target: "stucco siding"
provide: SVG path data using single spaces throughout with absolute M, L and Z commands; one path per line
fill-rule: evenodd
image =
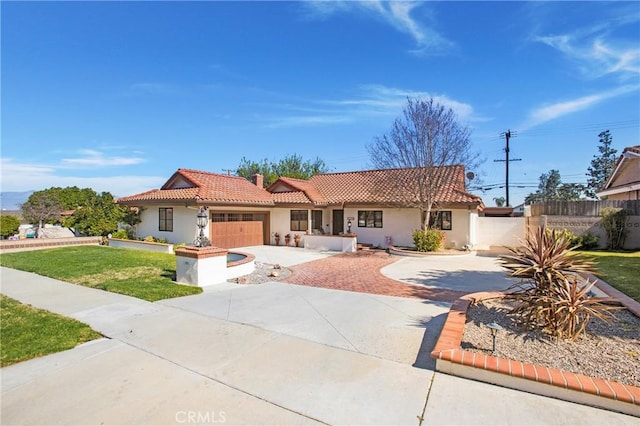
M 136 226 L 137 236 L 140 238 L 151 236 L 158 238 L 162 238 L 173 244 L 185 243 L 189 244 L 193 242 L 197 235 L 196 217 L 200 209 L 193 207 L 188 209 L 184 206 L 167 204 L 161 205 L 146 206 L 141 215 L 142 222 Z M 173 231 L 159 231 L 159 208 L 173 208 Z M 208 235 L 208 226 L 205 230 L 205 235 Z

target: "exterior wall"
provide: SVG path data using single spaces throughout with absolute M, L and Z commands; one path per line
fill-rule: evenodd
M 176 244 L 184 243 L 189 244 L 193 243 L 198 233 L 198 229 L 196 225 L 196 218 L 200 208 L 195 206 L 186 207 L 183 205 L 161 204 L 144 206 L 145 210 L 142 213 L 141 218 L 142 222 L 136 226 L 136 232 L 138 237 L 143 238 L 150 235 L 159 238 L 166 239 L 169 243 Z M 159 208 L 169 208 L 173 208 L 173 232 L 159 231 Z M 271 212 L 271 208 L 213 206 L 215 207 L 209 207 L 209 217 L 211 217 L 211 210 L 230 212 L 236 211 Z M 209 225 L 203 229 L 205 236 L 210 237 Z
M 474 247 L 477 250 L 489 250 L 492 248 L 507 246 L 515 247 L 520 245 L 519 239 L 525 239 L 525 234 L 526 226 L 524 217 L 477 217 L 477 224 L 476 228 L 477 236 L 477 240 Z
M 150 235 L 158 238 L 162 238 L 173 244 L 178 244 L 182 243 L 191 244 L 196 238 L 198 231 L 196 224 L 196 217 L 200 209 L 195 207 L 188 208 L 183 205 L 160 204 L 162 205 L 143 206 L 146 208 L 141 215 L 142 222 L 136 226 L 136 233 L 139 238 L 143 238 Z M 173 232 L 159 231 L 159 208 L 173 208 Z M 208 225 L 205 229 L 205 235 L 209 235 Z
M 390 245 L 401 246 L 413 246 L 412 232 L 420 227 L 420 212 L 414 208 L 370 208 L 346 208 L 344 211 L 345 223 L 348 217 L 354 217 L 351 230 L 357 234 L 359 243 L 370 244 L 376 247 L 386 248 Z M 460 248 L 469 243 L 471 238 L 470 221 L 470 211 L 466 210 L 452 210 L 452 230 L 445 232 L 445 240 L 444 244 L 446 248 Z M 358 210 L 383 210 L 383 228 L 366 228 L 357 226 Z M 391 237 L 390 241 L 387 237 Z
M 544 216 L 532 217 L 528 224 L 530 228 L 541 226 L 554 229 L 566 229 L 576 235 L 582 235 L 588 233 L 599 237 L 599 247 L 604 249 L 607 245 L 607 240 L 606 233 L 602 226 L 600 217 L 580 216 Z M 627 236 L 624 248 L 632 250 L 636 249 L 640 249 L 640 216 L 629 216 L 627 222 L 627 229 L 629 232 Z
M 291 223 L 290 210 L 306 210 L 303 208 L 273 208 L 271 211 L 271 232 L 270 241 L 272 245 L 276 244 L 274 236 L 277 232 L 280 236 L 280 245 L 285 245 L 285 240 L 284 238 L 286 234 L 291 234 L 291 240 L 290 245 L 294 244 L 293 239 L 293 234 L 306 234 L 302 231 L 291 231 L 290 227 Z M 308 219 L 310 225 L 310 213 Z M 301 246 L 304 240 L 301 240 Z

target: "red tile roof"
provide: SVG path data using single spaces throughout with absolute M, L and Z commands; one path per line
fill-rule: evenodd
M 320 201 L 330 203 L 395 204 L 404 205 L 414 203 L 417 199 L 414 192 L 408 189 L 407 182 L 415 182 L 421 175 L 420 169 L 405 169 L 390 169 L 324 174 L 314 175 L 309 182 L 325 197 Z M 465 192 L 464 171 L 464 166 L 444 166 L 433 168 L 432 180 L 440 182 L 440 189 L 437 193 L 435 201 L 439 203 L 459 203 L 482 204 L 481 197 Z
M 198 203 L 212 203 L 232 205 L 263 205 L 270 206 L 274 205 L 271 194 L 253 184 L 243 177 L 225 175 L 187 169 L 179 169 L 161 188 L 118 199 L 118 203 L 133 204 L 143 202 L 180 201 L 194 201 Z
M 245 178 L 186 169 L 178 169 L 162 188 L 118 199 L 120 203 L 133 204 L 144 202 L 179 201 L 193 201 L 207 204 L 248 205 L 311 204 L 317 206 L 353 204 L 371 204 L 410 205 L 418 199 L 407 187 L 407 182 L 414 182 L 420 177 L 420 169 L 391 169 L 319 174 L 308 180 L 281 177 L 266 189 L 259 188 Z M 437 194 L 435 201 L 442 204 L 451 203 L 474 204 L 482 205 L 481 197 L 465 192 L 464 166 L 444 166 L 434 168 L 430 179 L 441 182 L 441 187 Z

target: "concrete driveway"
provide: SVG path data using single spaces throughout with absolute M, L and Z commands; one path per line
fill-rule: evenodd
M 430 353 L 450 304 L 420 299 L 369 294 L 280 283 L 253 285 L 223 284 L 205 289 L 204 294 L 151 303 L 2 267 L 2 293 L 19 300 L 87 323 L 107 337 L 70 350 L 2 368 L 1 424 L 489 424 L 637 424 L 636 418 L 572 403 L 551 399 L 432 372 Z M 294 266 L 300 259 L 295 256 L 328 256 L 295 249 L 274 252 L 268 262 Z M 413 262 L 397 261 L 419 269 L 426 270 Z M 396 269 L 407 278 L 407 269 Z
M 382 274 L 390 278 L 407 283 L 433 288 L 440 288 L 468 293 L 480 291 L 496 291 L 503 290 L 513 284 L 514 280 L 507 277 L 505 270 L 500 266 L 496 257 L 478 255 L 474 253 L 459 255 L 439 255 L 420 257 L 401 257 L 398 261 L 387 266 L 381 270 Z

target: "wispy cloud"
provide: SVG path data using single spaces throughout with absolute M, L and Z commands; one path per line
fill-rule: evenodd
M 614 89 L 574 99 L 562 101 L 552 104 L 543 106 L 535 109 L 530 112 L 526 121 L 518 128 L 521 130 L 526 130 L 549 121 L 557 119 L 563 116 L 567 115 L 590 108 L 608 99 L 628 94 L 640 90 L 640 86 L 636 85 L 626 85 Z
M 125 166 L 139 164 L 145 161 L 145 159 L 140 157 L 126 157 L 112 156 L 110 157 L 99 151 L 86 149 L 80 151 L 81 156 L 74 158 L 64 158 L 61 160 L 64 165 L 80 167 L 100 167 Z
M 541 35 L 534 36 L 533 40 L 549 46 L 557 50 L 573 62 L 582 75 L 587 78 L 594 79 L 609 75 L 613 75 L 623 80 L 632 78 L 637 79 L 640 72 L 640 48 L 636 36 L 628 38 L 612 36 L 615 31 L 630 25 L 637 25 L 640 21 L 640 14 L 637 9 L 633 10 L 623 8 L 613 17 L 603 16 L 599 22 L 591 26 L 580 28 L 568 33 Z
M 438 55 L 446 53 L 455 48 L 455 43 L 443 36 L 435 29 L 435 25 L 422 22 L 414 16 L 413 12 L 419 8 L 426 7 L 424 2 L 384 1 L 373 0 L 369 1 L 317 1 L 303 2 L 304 7 L 310 12 L 310 16 L 314 18 L 326 19 L 332 15 L 340 13 L 355 13 L 360 14 L 365 13 L 393 27 L 398 31 L 410 36 L 416 44 L 416 48 L 409 51 L 421 55 Z
M 95 176 L 91 177 L 79 176 L 68 176 L 63 174 L 61 169 L 55 165 L 22 162 L 9 158 L 0 158 L 0 174 L 2 185 L 2 191 L 21 191 L 40 190 L 52 187 L 58 187 L 77 186 L 83 188 L 91 188 L 98 192 L 108 191 L 116 196 L 123 196 L 137 193 L 160 187 L 167 177 L 157 176 L 123 175 L 113 176 Z
M 271 128 L 300 127 L 313 127 L 325 125 L 336 125 L 352 123 L 359 121 L 383 118 L 390 121 L 401 115 L 408 98 L 425 100 L 431 97 L 438 103 L 453 110 L 461 122 L 478 122 L 491 120 L 476 114 L 472 105 L 452 98 L 446 95 L 398 88 L 375 84 L 359 86 L 354 97 L 339 99 L 326 99 L 307 101 L 301 100 L 297 103 L 280 104 L 276 106 L 271 105 L 269 110 L 280 109 L 284 112 L 278 115 L 272 114 L 258 117 L 260 121 L 267 121 L 266 127 Z

